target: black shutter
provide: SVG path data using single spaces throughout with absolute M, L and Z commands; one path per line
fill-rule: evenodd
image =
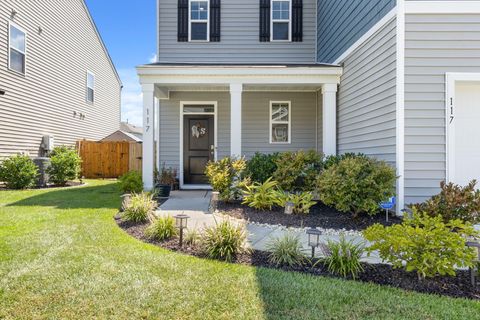
M 303 1 L 301 0 L 292 0 L 292 41 L 295 42 L 302 42 L 303 40 Z
M 220 42 L 221 34 L 221 0 L 210 0 L 210 42 Z
M 189 6 L 189 1 L 187 0 L 178 0 L 178 42 L 188 42 L 189 38 L 188 30 Z
M 270 40 L 270 0 L 260 0 L 260 42 L 269 42 Z

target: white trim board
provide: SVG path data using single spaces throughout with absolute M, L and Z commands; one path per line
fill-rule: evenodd
M 397 182 L 396 186 L 397 196 L 396 214 L 401 215 L 405 205 L 405 0 L 397 0 L 396 33 L 396 164 Z
M 446 178 L 447 182 L 453 181 L 455 176 L 455 122 L 450 123 L 451 116 L 455 116 L 456 92 L 455 88 L 457 82 L 466 82 L 470 81 L 475 82 L 480 82 L 480 73 L 446 73 L 446 84 L 445 101 L 446 123 L 445 121 L 446 129 Z
M 197 114 L 206 115 L 214 115 L 214 143 L 215 147 L 214 152 L 214 160 L 217 161 L 218 157 L 217 150 L 218 152 L 218 101 L 180 101 L 180 128 L 179 141 L 180 145 L 179 147 L 180 153 L 179 174 L 179 178 L 180 188 L 183 189 L 188 188 L 188 184 L 186 187 L 184 184 L 184 157 L 183 153 L 184 137 L 183 130 L 184 132 L 184 105 L 214 105 L 214 112 L 204 113 L 189 113 L 186 115 L 193 115 Z
M 353 53 L 367 41 L 371 37 L 385 26 L 389 22 L 396 17 L 397 13 L 397 6 L 389 12 L 369 30 L 351 46 L 339 57 L 335 60 L 334 65 L 337 65 L 344 61 L 345 59 Z
M 480 1 L 405 1 L 405 12 L 408 14 L 471 14 L 480 13 Z

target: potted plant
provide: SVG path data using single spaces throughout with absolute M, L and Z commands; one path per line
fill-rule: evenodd
M 176 181 L 177 173 L 176 168 L 166 167 L 164 162 L 160 171 L 156 173 L 157 178 L 156 180 L 156 184 L 155 188 L 159 198 L 168 198 L 173 187 Z

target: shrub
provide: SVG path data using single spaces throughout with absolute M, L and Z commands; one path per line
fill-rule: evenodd
M 480 222 L 480 190 L 476 189 L 476 181 L 474 180 L 464 187 L 451 183 L 447 184 L 444 182 L 441 183 L 441 192 L 424 203 L 412 205 L 412 207 L 431 216 L 441 215 L 445 222 L 455 219 L 459 219 L 465 222 L 477 223 Z
M 263 183 L 271 177 L 272 177 L 277 169 L 277 164 L 276 162 L 279 156 L 279 153 L 269 154 L 263 154 L 257 152 L 247 163 L 245 174 L 247 176 L 254 182 Z
M 241 196 L 240 182 L 241 182 L 246 165 L 246 161 L 242 158 L 238 159 L 234 159 L 227 157 L 215 162 L 208 162 L 205 173 L 206 174 L 213 189 L 219 192 L 220 199 L 227 201 L 237 199 Z
M 141 193 L 137 194 L 133 194 L 129 202 L 125 204 L 124 211 L 122 216 L 124 220 L 137 223 L 141 222 L 145 222 L 148 220 L 154 220 L 153 213 L 156 208 L 157 204 L 153 199 L 153 195 L 146 193 Z
M 237 255 L 246 251 L 245 242 L 247 237 L 245 229 L 241 226 L 234 226 L 230 221 L 223 221 L 216 225 L 205 230 L 202 240 L 202 245 L 207 256 L 212 259 L 219 259 L 231 262 Z
M 315 182 L 322 167 L 322 156 L 313 150 L 312 150 L 307 152 L 302 151 L 294 152 L 287 152 L 279 155 L 276 162 L 277 168 L 273 176 L 273 179 L 279 182 L 281 189 L 291 192 L 298 191 L 315 191 Z
M 273 206 L 278 203 L 278 194 L 276 190 L 277 182 L 270 179 L 261 184 L 256 182 L 252 184 L 245 187 L 246 189 L 244 192 L 244 198 L 242 203 L 258 210 L 271 210 Z
M 342 212 L 352 212 L 354 217 L 363 212 L 373 215 L 378 212 L 379 203 L 395 194 L 395 185 L 396 177 L 394 169 L 384 162 L 364 157 L 346 158 L 323 172 L 318 179 L 318 190 L 320 198 L 325 204 L 333 206 L 338 210 Z
M 326 157 L 323 161 L 323 169 L 325 170 L 336 164 L 340 163 L 342 160 L 351 158 L 355 158 L 360 157 L 367 158 L 367 156 L 361 153 L 355 154 L 357 153 L 344 153 L 346 154 L 336 155 L 331 155 Z
M 316 204 L 316 201 L 312 201 L 314 197 L 312 192 L 303 192 L 297 193 L 291 194 L 293 193 L 287 193 L 280 191 L 277 194 L 277 204 L 282 207 L 286 207 L 287 202 L 292 202 L 294 207 L 293 212 L 297 214 L 307 214 L 310 212 L 310 208 Z
M 363 232 L 364 238 L 373 244 L 366 250 L 371 251 L 378 250 L 381 258 L 390 263 L 396 268 L 405 267 L 408 272 L 416 271 L 419 279 L 441 275 L 448 275 L 455 276 L 455 267 L 472 267 L 476 256 L 473 249 L 466 247 L 466 237 L 478 235 L 471 225 L 458 220 L 444 222 L 441 216 L 432 217 L 414 212 L 413 217 L 405 219 L 403 223 L 387 227 L 377 224 L 370 227 Z
M 201 238 L 201 235 L 197 229 L 187 229 L 187 230 L 184 236 L 184 242 L 188 245 L 195 245 L 200 242 Z
M 141 193 L 143 190 L 143 185 L 142 176 L 139 172 L 135 171 L 130 171 L 125 174 L 119 178 L 120 186 L 122 192 L 127 193 Z
M 14 189 L 23 189 L 31 187 L 35 185 L 38 174 L 38 169 L 34 162 L 28 156 L 24 155 L 16 155 L 4 160 L 0 165 L 0 180 L 6 183 L 7 188 Z
M 338 242 L 336 241 L 328 240 L 326 244 L 322 244 L 321 248 L 325 257 L 321 260 L 326 265 L 329 272 L 346 278 L 350 276 L 354 279 L 356 279 L 359 273 L 363 271 L 363 268 L 360 260 L 364 252 L 364 245 L 360 243 L 356 243 L 346 240 L 344 235 L 342 234 Z
M 170 216 L 167 216 L 154 219 L 151 225 L 146 229 L 145 233 L 148 238 L 156 240 L 161 241 L 173 238 L 173 237 L 177 236 L 177 229 L 175 225 L 175 219 Z
M 50 159 L 51 163 L 47 171 L 50 181 L 57 185 L 65 186 L 68 181 L 77 179 L 80 173 L 80 169 L 81 159 L 77 152 L 75 148 L 66 146 L 60 146 L 54 148 L 50 155 Z
M 269 257 L 269 261 L 273 264 L 277 266 L 287 266 L 291 268 L 304 265 L 307 260 L 303 252 L 303 248 L 299 237 L 293 234 L 288 233 L 283 236 L 278 238 L 272 239 L 267 245 L 267 249 L 270 253 Z

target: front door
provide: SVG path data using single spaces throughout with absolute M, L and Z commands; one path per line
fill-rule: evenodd
M 208 180 L 204 172 L 208 162 L 214 160 L 214 115 L 184 115 L 184 146 L 183 150 L 184 154 L 184 184 L 208 184 Z

